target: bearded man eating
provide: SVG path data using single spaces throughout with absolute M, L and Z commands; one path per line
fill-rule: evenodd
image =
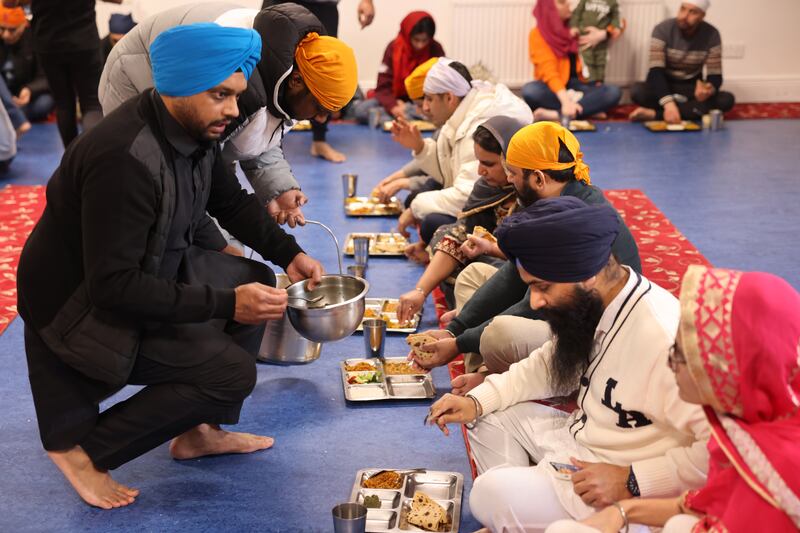
M 582 518 L 591 515 L 592 509 L 633 496 L 674 496 L 705 483 L 708 457 L 704 446 L 709 433 L 701 410 L 681 400 L 666 363 L 677 329 L 680 314 L 677 298 L 617 261 L 610 249 L 619 231 L 619 220 L 611 206 L 587 204 L 572 196 L 541 200 L 523 211 L 507 218 L 495 232 L 501 251 L 517 265 L 521 279 L 530 287 L 530 306 L 542 312 L 555 337 L 504 373 L 492 375 L 465 396 L 446 395 L 432 406 L 430 420 L 445 431 L 448 423 L 469 423 L 469 440 L 479 473 L 469 499 L 474 515 L 493 531 L 538 531 L 562 517 Z M 577 391 L 577 407 L 570 415 L 532 401 Z M 559 474 L 551 463 L 572 464 L 574 473 Z

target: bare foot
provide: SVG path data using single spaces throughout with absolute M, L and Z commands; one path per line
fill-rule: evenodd
M 543 121 L 552 121 L 557 122 L 561 119 L 558 111 L 544 108 L 537 108 L 533 113 L 534 122 Z
M 331 162 L 338 163 L 344 162 L 346 160 L 346 156 L 332 147 L 327 142 L 321 141 L 313 141 L 310 151 L 312 156 L 319 157 Z
M 404 250 L 404 253 L 407 258 L 419 264 L 425 265 L 430 262 L 430 256 L 426 249 L 426 244 L 419 242 L 408 245 Z
M 608 115 L 604 112 L 594 114 L 591 118 L 594 120 L 606 120 L 608 119 Z
M 642 107 L 638 107 L 632 111 L 629 115 L 629 120 L 634 121 L 645 121 L 654 120 L 656 117 L 656 111 L 652 109 Z
M 245 433 L 224 431 L 217 425 L 202 424 L 171 440 L 169 449 L 171 456 L 175 459 L 182 460 L 191 459 L 203 456 L 236 453 L 249 453 L 272 447 L 275 441 L 270 437 L 261 436 Z
M 26 121 L 18 128 L 16 130 L 17 137 L 19 137 L 24 134 L 28 132 L 32 129 L 32 125 L 30 122 Z
M 91 460 L 82 448 L 76 446 L 66 451 L 47 451 L 48 455 L 83 500 L 90 505 L 106 509 L 110 509 L 129 505 L 135 501 L 135 497 L 139 495 L 139 491 L 115 482 L 107 472 L 96 469 Z

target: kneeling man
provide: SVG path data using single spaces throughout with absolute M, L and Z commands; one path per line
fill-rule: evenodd
M 284 269 L 293 281 L 309 278 L 316 285 L 323 270 L 269 216 L 254 196 L 243 191 L 230 166 L 223 163 L 217 140 L 238 113 L 237 102 L 260 56 L 261 38 L 252 30 L 200 24 L 174 27 L 158 36 L 150 48 L 156 90 L 148 90 L 126 102 L 70 146 L 47 186 L 47 208 L 23 249 L 18 275 L 19 307 L 23 319 L 30 380 L 42 442 L 50 457 L 86 503 L 107 509 L 132 504 L 139 491 L 114 482 L 108 472 L 174 437 L 170 450 L 179 459 L 219 453 L 249 452 L 272 446 L 271 438 L 222 431 L 218 424 L 236 424 L 242 404 L 256 383 L 255 357 L 266 320 L 281 318 L 288 300 L 285 291 L 274 289 L 275 275 L 264 264 L 212 251 L 225 245 L 199 247 L 195 238 L 207 222 L 206 210 L 237 238 Z M 98 403 L 128 384 L 146 385 L 140 392 L 100 413 Z
M 678 299 L 620 262 L 610 252 L 620 224 L 613 207 L 587 204 L 576 198 L 566 196 L 538 201 L 529 208 L 504 220 L 495 233 L 504 254 L 517 264 L 522 280 L 530 287 L 530 305 L 547 319 L 555 338 L 501 374 L 495 374 L 464 396 L 447 395 L 432 406 L 431 419 L 442 428 L 449 422 L 474 423 L 468 437 L 479 472 L 469 499 L 474 515 L 493 531 L 540 531 L 553 521 L 569 517 L 582 519 L 590 515 L 593 507 L 601 507 L 631 496 L 673 496 L 705 484 L 708 457 L 705 446 L 709 430 L 701 409 L 682 401 L 668 365 L 668 352 L 674 343 L 679 319 Z M 577 408 L 569 415 L 533 401 L 577 391 Z M 563 475 L 552 464 L 564 463 L 576 471 Z

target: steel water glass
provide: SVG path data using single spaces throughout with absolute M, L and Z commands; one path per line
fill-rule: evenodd
M 371 238 L 367 236 L 356 236 L 353 238 L 354 256 L 356 264 L 366 267 L 369 256 L 369 249 Z
M 711 117 L 711 130 L 716 131 L 722 128 L 723 118 L 723 114 L 721 110 L 716 109 L 712 109 L 709 113 Z
M 366 527 L 367 508 L 363 505 L 356 503 L 343 503 L 336 506 L 332 509 L 332 513 L 334 526 L 334 533 L 365 533 Z
M 356 196 L 358 175 L 356 174 L 342 174 L 342 181 L 343 191 L 345 198 L 351 198 Z
M 364 278 L 366 267 L 366 265 L 349 265 L 347 268 L 348 275 L 361 278 Z
M 365 346 L 365 354 L 367 358 L 373 357 L 382 358 L 384 354 L 385 341 L 387 324 L 383 319 L 367 319 L 362 322 Z

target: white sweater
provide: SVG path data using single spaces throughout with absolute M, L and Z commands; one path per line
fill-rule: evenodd
M 679 302 L 670 293 L 629 269 L 630 275 L 625 287 L 605 310 L 598 325 L 594 352 L 589 366 L 581 379 L 578 398 L 578 409 L 574 412 L 570 432 L 579 444 L 593 452 L 600 460 L 612 464 L 632 466 L 642 495 L 648 497 L 676 496 L 685 490 L 701 487 L 706 481 L 708 457 L 705 445 L 710 431 L 701 407 L 680 400 L 675 378 L 667 363 L 668 352 L 675 340 L 679 319 Z M 486 381 L 468 393 L 480 402 L 484 415 L 526 401 L 549 398 L 555 396 L 548 383 L 548 362 L 553 354 L 553 342 L 549 341 L 526 359 L 512 365 L 506 373 L 488 376 Z
M 419 193 L 412 202 L 410 207 L 415 217 L 419 220 L 432 213 L 441 213 L 456 216 L 460 213 L 470 194 L 475 182 L 478 178 L 478 163 L 474 153 L 474 143 L 471 137 L 478 126 L 493 116 L 509 116 L 527 124 L 533 121 L 530 108 L 523 100 L 516 96 L 504 85 L 478 81 L 475 86 L 462 100 L 451 117 L 442 127 L 436 140 L 425 138 L 423 149 L 417 154 L 412 154 L 416 162 L 425 173 L 442 184 L 443 189 Z

